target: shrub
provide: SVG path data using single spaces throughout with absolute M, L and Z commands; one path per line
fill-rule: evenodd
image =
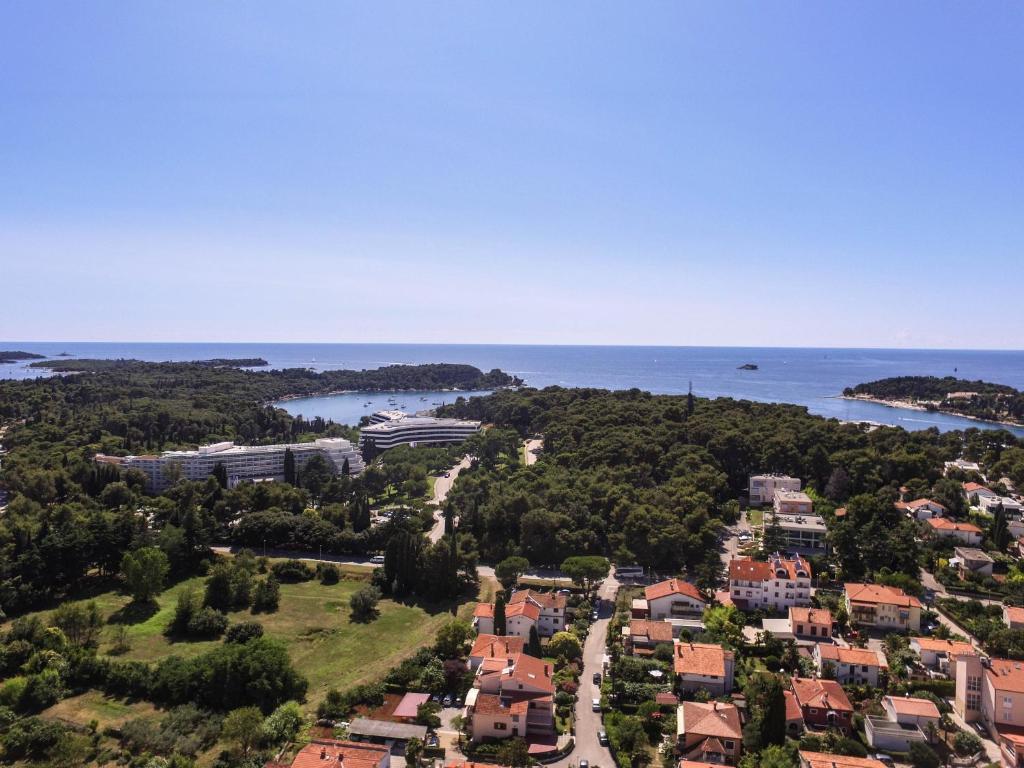
M 67 733 L 64 727 L 55 722 L 45 721 L 36 717 L 29 717 L 14 723 L 2 738 L 3 753 L 7 760 L 15 760 L 24 759 L 40 761 L 50 758 L 67 739 Z
M 303 717 L 300 705 L 294 701 L 289 701 L 280 705 L 267 717 L 262 726 L 262 737 L 265 742 L 274 745 L 289 741 L 297 734 L 303 723 Z
M 982 741 L 975 735 L 966 731 L 959 731 L 954 738 L 954 746 L 955 750 L 959 756 L 966 756 L 975 754 L 982 749 Z
M 254 591 L 252 609 L 253 613 L 270 613 L 274 612 L 278 609 L 280 597 L 280 588 L 278 580 L 272 575 L 258 582 Z
M 319 573 L 321 584 L 326 585 L 333 585 L 338 583 L 340 579 L 340 571 L 336 565 L 328 563 L 319 567 Z
M 931 747 L 922 742 L 912 742 L 910 745 L 909 755 L 910 761 L 915 768 L 938 768 L 941 764 L 939 757 Z
M 247 621 L 230 626 L 227 631 L 224 642 L 229 643 L 244 643 L 262 636 L 264 632 L 263 625 L 258 622 L 252 621 Z
M 377 587 L 370 585 L 366 585 L 355 592 L 350 599 L 351 616 L 353 620 L 363 622 L 370 621 L 377 617 L 377 606 L 381 595 L 380 591 Z
M 190 637 L 211 639 L 221 636 L 228 626 L 228 619 L 225 614 L 208 606 L 201 609 L 190 618 L 187 629 Z
M 314 578 L 316 572 L 314 568 L 300 560 L 292 559 L 282 562 L 276 563 L 271 566 L 271 573 L 279 582 L 288 583 L 294 583 L 308 581 Z

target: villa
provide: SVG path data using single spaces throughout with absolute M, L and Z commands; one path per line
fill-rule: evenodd
M 681 692 L 696 692 L 702 689 L 707 691 L 711 696 L 722 696 L 730 693 L 733 689 L 735 658 L 735 653 L 713 644 L 676 641 L 674 645 L 673 667 L 676 677 L 677 688 Z
M 925 522 L 929 534 L 936 538 L 950 538 L 970 546 L 975 546 L 981 543 L 983 534 L 982 530 L 974 524 L 965 522 L 956 522 L 943 518 L 929 518 Z
M 853 707 L 840 684 L 833 680 L 793 677 L 791 681 L 793 693 L 801 710 L 804 722 L 806 727 L 820 729 L 835 728 L 847 735 L 851 732 L 852 724 Z
M 847 583 L 844 590 L 847 613 L 852 621 L 863 626 L 886 630 L 920 632 L 920 619 L 922 607 L 920 600 L 895 587 L 873 584 Z
M 685 759 L 706 763 L 736 765 L 742 752 L 742 728 L 739 710 L 732 704 L 726 704 L 715 701 L 707 702 L 685 701 L 677 707 L 677 731 L 678 749 Z
M 813 658 L 820 677 L 832 679 L 842 684 L 856 684 L 877 687 L 881 670 L 884 665 L 875 651 L 864 648 L 852 648 L 820 643 L 814 646 Z
M 801 480 L 787 475 L 773 474 L 761 474 L 750 476 L 748 486 L 748 492 L 749 504 L 754 507 L 773 502 L 776 490 L 801 491 Z

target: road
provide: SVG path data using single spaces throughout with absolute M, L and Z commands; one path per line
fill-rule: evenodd
M 525 459 L 525 463 L 528 467 L 537 461 L 538 457 L 537 453 L 533 452 L 543 448 L 543 439 L 529 439 L 524 441 Z
M 444 534 L 444 520 L 441 508 L 456 480 L 460 472 L 469 467 L 472 459 L 467 455 L 457 464 L 450 469 L 447 477 L 443 475 L 435 479 L 433 497 L 431 503 L 439 507 L 434 513 L 435 523 L 428 535 L 431 542 L 438 542 Z
M 597 733 L 603 729 L 601 713 L 592 712 L 592 698 L 600 698 L 600 686 L 593 683 L 594 672 L 602 672 L 609 621 L 613 614 L 619 585 L 611 571 L 598 590 L 600 600 L 599 619 L 593 623 L 584 645 L 583 654 L 584 666 L 581 675 L 575 713 L 575 748 L 567 758 L 550 764 L 560 768 L 577 765 L 581 759 L 588 760 L 591 767 L 611 768 L 614 764 L 610 751 L 599 744 Z

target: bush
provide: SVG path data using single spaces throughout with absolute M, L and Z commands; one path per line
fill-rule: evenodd
M 280 588 L 278 580 L 272 576 L 268 576 L 267 578 L 259 581 L 256 585 L 253 596 L 252 613 L 270 613 L 274 612 L 278 609 L 280 597 Z
M 187 628 L 189 637 L 211 639 L 219 637 L 225 632 L 228 625 L 228 619 L 225 614 L 208 606 L 201 609 L 190 618 Z
M 910 746 L 909 755 L 910 761 L 915 768 L 939 768 L 941 762 L 938 756 L 932 748 L 923 742 L 912 742 Z
M 313 579 L 316 573 L 314 568 L 300 560 L 292 559 L 282 562 L 276 563 L 271 566 L 271 573 L 279 582 L 286 583 L 294 583 L 308 581 Z
M 34 717 L 29 717 L 14 723 L 2 738 L 3 754 L 7 760 L 17 760 L 24 759 L 40 761 L 48 759 L 66 741 L 67 735 L 65 728 L 59 724 Z
M 976 735 L 966 731 L 959 731 L 954 738 L 954 747 L 957 754 L 962 757 L 975 754 L 982 749 L 982 742 Z
M 340 571 L 336 565 L 332 564 L 324 564 L 319 567 L 319 576 L 322 585 L 333 585 L 338 583 L 340 579 Z
M 381 595 L 380 591 L 377 587 L 370 585 L 366 585 L 355 592 L 350 599 L 351 616 L 354 621 L 365 622 L 373 620 L 377 615 L 377 606 Z
M 300 705 L 294 701 L 288 701 L 278 707 L 267 717 L 262 726 L 262 732 L 263 740 L 269 744 L 275 745 L 289 741 L 297 734 L 303 723 L 303 717 Z
M 252 621 L 248 621 L 232 625 L 227 631 L 224 642 L 229 643 L 245 643 L 251 640 L 263 636 L 264 630 L 263 626 L 258 622 Z

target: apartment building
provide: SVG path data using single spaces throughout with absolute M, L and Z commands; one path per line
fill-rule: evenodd
M 733 558 L 729 565 L 729 597 L 740 610 L 758 610 L 786 611 L 791 607 L 809 606 L 811 602 L 811 565 L 799 555 L 793 559 L 785 559 L 775 552 L 766 563 L 748 558 Z
M 436 445 L 462 442 L 479 431 L 481 427 L 481 422 L 446 418 L 409 416 L 403 415 L 397 418 L 391 418 L 363 427 L 360 431 L 360 448 L 365 452 L 373 454 L 401 445 Z
M 772 526 L 777 526 L 784 538 L 782 545 L 785 551 L 806 555 L 823 555 L 828 553 L 827 527 L 823 518 L 812 513 L 788 512 L 774 511 L 763 516 L 762 533 Z
M 748 486 L 748 497 L 750 506 L 759 506 L 773 502 L 775 490 L 800 491 L 802 486 L 800 478 L 794 478 L 787 475 L 775 474 L 760 474 L 750 476 Z
M 902 589 L 883 585 L 856 583 L 847 583 L 844 587 L 846 608 L 852 622 L 864 626 L 885 630 L 919 632 L 922 604 L 917 598 L 906 594 Z
M 506 658 L 484 659 L 477 670 L 473 688 L 468 693 L 466 699 L 466 717 L 473 742 L 489 741 L 513 737 L 551 737 L 554 733 L 554 688 L 551 665 L 524 653 L 519 653 Z
M 568 608 L 566 595 L 555 592 L 540 592 L 530 589 L 523 589 L 515 592 L 510 598 L 506 611 L 507 616 L 520 605 L 531 605 L 536 607 L 536 623 L 538 635 L 542 637 L 549 637 L 557 632 L 565 630 L 568 624 Z
M 802 491 L 778 488 L 773 495 L 773 510 L 776 515 L 813 515 L 813 503 L 810 497 Z
M 1012 660 L 968 655 L 956 657 L 955 668 L 956 690 L 953 707 L 966 723 L 980 723 L 989 733 L 999 746 L 1002 764 L 1007 768 L 1019 768 L 1024 765 L 1024 663 Z
M 230 488 L 244 481 L 283 481 L 285 477 L 285 458 L 288 451 L 293 456 L 296 470 L 300 471 L 313 456 L 322 456 L 331 470 L 337 474 L 345 470 L 354 475 L 365 469 L 362 455 L 348 440 L 341 438 L 320 438 L 308 443 L 247 446 L 236 445 L 232 442 L 221 442 L 200 447 L 196 450 L 166 451 L 159 455 L 133 455 L 125 457 L 115 457 L 99 454 L 94 458 L 96 462 L 116 465 L 123 470 L 139 469 L 147 476 L 146 489 L 152 493 L 162 493 L 178 479 L 201 481 L 212 475 L 218 466 L 223 466 Z

